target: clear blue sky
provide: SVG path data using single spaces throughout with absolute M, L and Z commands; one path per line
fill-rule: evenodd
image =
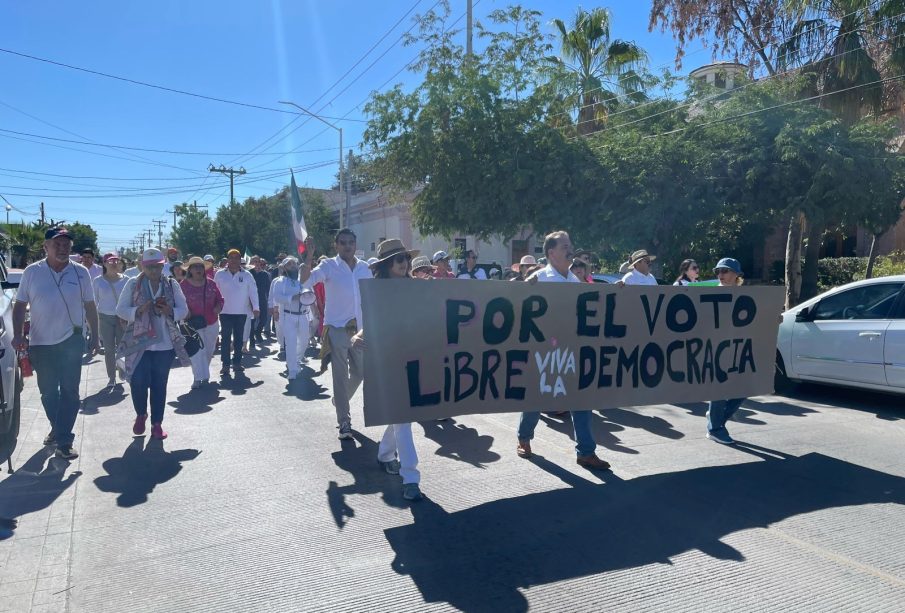
M 89 223 L 98 230 L 101 250 L 123 246 L 158 218 L 172 224 L 172 205 L 194 200 L 213 209 L 229 201 L 228 178 L 207 172 L 208 163 L 244 166 L 250 174 L 237 179 L 236 198 L 268 194 L 288 183 L 288 167 L 323 166 L 297 172 L 299 184 L 328 188 L 337 170 L 337 132 L 312 119 L 296 130 L 277 133 L 296 116 L 194 98 L 92 75 L 0 52 L 0 129 L 64 139 L 181 152 L 200 152 L 204 155 L 130 151 L 45 140 L 0 131 L 0 191 L 18 210 L 10 211 L 10 221 L 34 220 L 41 200 L 49 218 Z M 428 10 L 435 0 L 422 0 L 398 26 L 392 26 L 415 5 L 415 0 L 159 0 L 155 2 L 90 1 L 76 1 L 6 2 L 0 5 L 0 48 L 167 87 L 268 107 L 280 107 L 278 100 L 292 100 L 326 116 L 341 117 L 346 149 L 357 146 L 365 125 L 360 106 L 375 88 L 414 82 L 417 77 L 407 70 L 391 78 L 416 56 L 418 48 L 402 46 L 400 36 L 411 24 L 411 15 Z M 637 41 L 649 52 L 652 67 L 672 64 L 675 44 L 669 35 L 647 31 L 649 2 L 619 0 L 607 4 L 614 14 L 614 36 Z M 522 5 L 542 11 L 546 22 L 555 17 L 570 19 L 578 4 L 551 0 L 525 0 Z M 476 20 L 513 2 L 480 0 L 475 7 Z M 391 32 L 367 57 L 332 89 L 327 90 L 392 28 Z M 465 14 L 465 0 L 452 0 L 453 15 Z M 710 58 L 706 52 L 695 54 L 701 64 Z

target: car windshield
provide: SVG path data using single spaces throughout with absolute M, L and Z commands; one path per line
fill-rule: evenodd
M 814 320 L 863 319 L 881 319 L 887 317 L 903 285 L 902 283 L 883 283 L 863 286 L 838 293 L 821 300 L 816 306 L 814 312 Z

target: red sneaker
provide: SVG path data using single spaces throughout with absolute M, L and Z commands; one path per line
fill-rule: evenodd
M 162 440 L 167 438 L 168 434 L 162 430 L 162 425 L 158 423 L 159 424 L 152 424 L 151 435 L 152 438 Z
M 133 434 L 138 435 L 144 434 L 146 426 L 146 422 L 148 417 L 147 413 L 143 415 L 137 415 L 133 427 Z

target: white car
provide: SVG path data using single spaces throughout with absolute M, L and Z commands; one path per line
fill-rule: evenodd
M 14 290 L 6 289 L 8 280 L 6 267 L 0 259 L 0 284 L 5 288 L 0 294 L 0 464 L 6 463 L 12 473 L 11 456 L 16 448 L 20 422 L 20 393 L 23 386 L 16 354 L 12 347 L 12 307 L 14 299 Z
M 805 381 L 905 394 L 905 274 L 859 281 L 832 289 L 783 313 L 778 335 L 776 368 L 778 383 Z

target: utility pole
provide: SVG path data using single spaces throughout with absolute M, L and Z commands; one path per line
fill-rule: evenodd
M 140 234 L 138 238 L 140 246 L 140 250 L 144 253 L 145 247 L 145 237 L 143 232 L 142 234 Z
M 467 20 L 466 29 L 467 33 L 466 46 L 466 52 L 468 57 L 471 57 L 473 53 L 472 37 L 473 25 L 473 0 L 467 0 Z
M 162 227 L 166 225 L 166 221 L 158 220 L 153 220 L 152 223 L 157 224 L 158 236 L 158 248 L 163 248 Z
M 44 204 L 42 201 L 40 204 L 40 221 L 42 225 L 45 223 L 45 211 Z
M 153 245 L 152 236 L 152 230 L 154 229 L 149 228 L 147 231 L 147 248 L 151 249 Z
M 174 210 L 170 211 L 171 210 L 164 211 L 167 213 L 172 213 L 173 215 L 173 226 L 174 230 L 177 224 L 177 215 L 178 211 L 176 206 L 174 206 Z
M 346 224 L 351 225 L 351 215 L 350 217 L 351 210 L 352 176 L 352 169 L 354 161 L 351 148 L 348 153 L 348 160 L 346 176 L 345 195 Z
M 247 173 L 243 166 L 237 170 L 231 167 L 227 168 L 221 164 L 219 168 L 214 167 L 211 163 L 208 168 L 209 172 L 214 172 L 228 175 L 230 179 L 230 204 L 234 203 L 234 175 L 243 175 Z
M 205 214 L 208 215 L 208 211 L 207 210 L 210 206 L 206 204 L 202 205 L 197 205 L 197 200 L 193 200 L 193 207 L 196 212 L 198 208 L 204 208 L 205 210 Z

